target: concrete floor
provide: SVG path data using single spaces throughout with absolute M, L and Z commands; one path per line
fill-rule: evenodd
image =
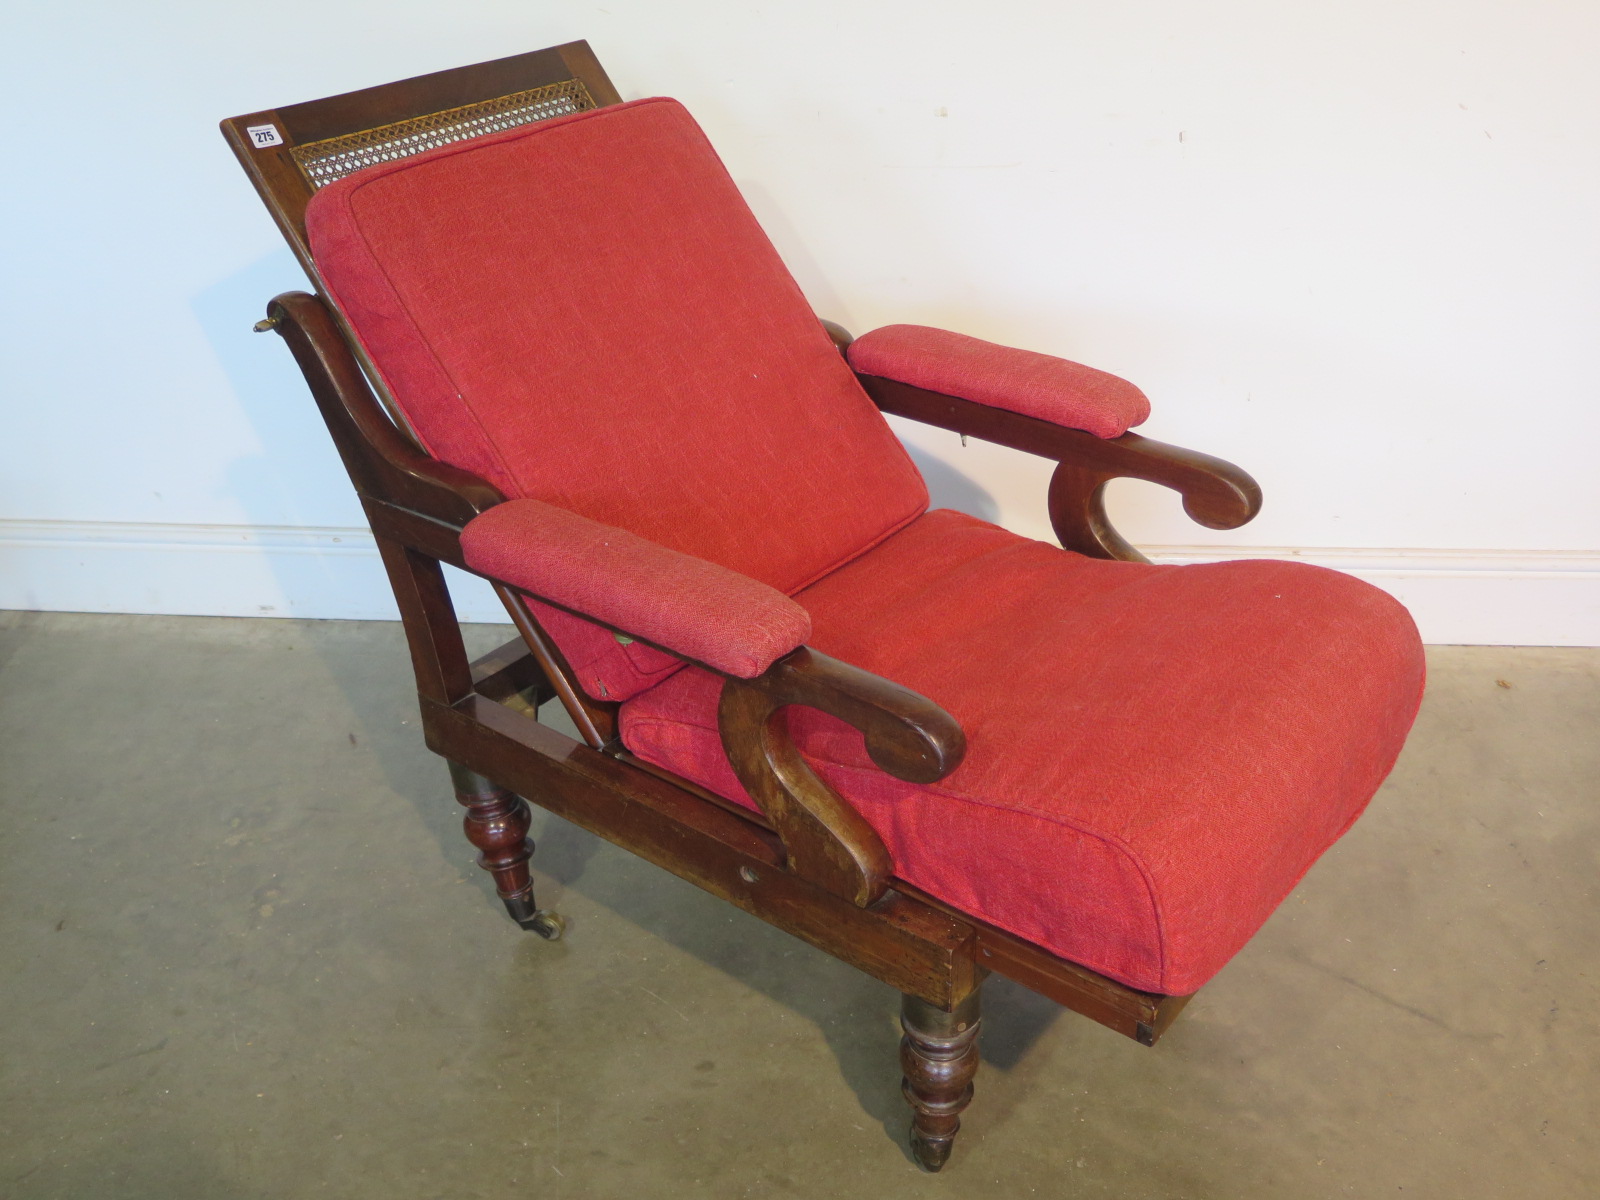
M 420 744 L 402 635 L 395 625 L 0 613 L 0 1195 L 12 1198 L 475 1197 L 1193 1197 L 1587 1197 L 1600 1195 L 1600 929 L 1594 896 L 1600 831 L 1600 651 L 1436 649 L 1423 716 L 1402 761 L 1369 813 L 1151 1051 L 996 979 L 990 986 L 978 1093 L 950 1168 L 928 1178 L 907 1159 L 895 1056 L 895 997 L 888 989 L 536 809 L 539 899 L 570 918 L 568 939 L 549 945 L 509 924 L 470 857 L 442 766 Z

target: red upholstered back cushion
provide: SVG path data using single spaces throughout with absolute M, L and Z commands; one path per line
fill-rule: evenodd
M 696 124 L 676 101 L 652 98 L 537 124 L 359 172 L 317 193 L 306 212 L 310 241 L 323 280 L 432 454 L 491 479 L 511 497 L 534 497 L 736 570 L 791 594 L 879 542 L 925 510 L 928 496 L 918 473 L 834 347 Z M 580 622 L 556 620 L 551 628 L 593 694 L 621 698 L 659 680 L 672 663 L 631 660 L 606 632 Z

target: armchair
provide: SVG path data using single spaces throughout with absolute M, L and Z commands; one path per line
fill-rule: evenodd
M 427 745 L 447 760 L 469 837 L 513 920 L 548 939 L 564 928 L 533 896 L 525 797 L 877 977 L 903 994 L 902 1066 L 917 1161 L 942 1168 L 973 1090 L 983 979 L 995 971 L 1149 1046 L 1362 810 L 1397 756 L 1421 698 L 1421 648 L 1408 615 L 1387 595 L 1340 574 L 1286 562 L 1153 566 L 1114 532 L 1101 503 L 1105 481 L 1125 475 L 1171 486 L 1202 525 L 1231 529 L 1256 514 L 1260 490 L 1235 466 L 1131 434 L 1149 404 L 1132 384 L 1080 365 L 919 327 L 892 326 L 855 340 L 812 314 L 690 116 L 672 100 L 622 102 L 584 42 L 224 121 L 222 130 L 319 292 L 277 296 L 258 328 L 276 330 L 297 359 L 368 515 L 406 625 Z M 1060 547 L 1032 541 L 960 513 L 929 509 L 923 482 L 882 418 L 887 411 L 1055 460 L 1048 506 Z M 519 640 L 469 664 L 440 565 L 447 563 L 490 580 L 519 632 Z M 576 742 L 536 719 L 558 700 L 580 733 Z

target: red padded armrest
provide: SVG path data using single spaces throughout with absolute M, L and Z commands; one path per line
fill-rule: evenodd
M 733 676 L 752 679 L 811 637 L 811 617 L 799 604 L 774 588 L 742 574 L 538 500 L 518 499 L 494 506 L 471 520 L 460 535 L 465 560 L 471 569 Z
M 861 374 L 874 375 L 1111 438 L 1146 420 L 1151 409 L 1147 398 L 1136 386 L 1118 377 L 1062 358 L 1013 348 L 921 325 L 891 325 L 869 332 L 850 344 L 847 354 L 852 368 Z

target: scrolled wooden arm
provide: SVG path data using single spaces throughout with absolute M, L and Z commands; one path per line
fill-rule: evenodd
M 1064 547 L 1094 557 L 1135 561 L 1149 561 L 1113 528 L 1104 507 L 1104 487 L 1112 478 L 1138 478 L 1166 486 L 1180 493 L 1185 512 L 1198 523 L 1212 529 L 1230 529 L 1245 524 L 1259 512 L 1262 496 L 1256 481 L 1234 465 L 1216 458 L 1129 433 L 1111 440 L 1090 439 L 1099 444 L 1070 459 L 1059 459 L 1049 487 L 1048 510 L 1054 531 Z
M 871 760 L 890 775 L 913 783 L 931 783 L 953 772 L 965 753 L 965 737 L 958 723 L 934 702 L 882 678 L 802 646 L 755 679 L 726 678 L 718 713 L 721 741 L 738 779 L 778 832 L 788 856 L 790 871 L 865 908 L 883 895 L 894 865 L 887 849 L 865 819 L 814 772 L 798 752 L 781 717 L 786 706 L 801 705 L 819 709 L 862 731 Z
M 320 297 L 298 291 L 281 294 L 269 302 L 266 326 L 283 336 L 304 374 L 358 492 L 367 499 L 405 508 L 459 529 L 479 513 L 504 501 L 504 496 L 494 485 L 474 474 L 432 458 L 396 427 L 373 393 L 332 311 Z
M 1189 516 L 1207 528 L 1230 529 L 1247 523 L 1260 509 L 1261 493 L 1256 481 L 1241 469 L 1223 460 L 1128 433 L 1108 439 L 1034 418 L 879 377 L 860 375 L 859 381 L 881 410 L 1051 459 L 1058 463 L 1049 491 L 1049 512 L 1053 528 L 1064 547 L 1093 557 L 1147 561 L 1112 528 L 1103 505 L 1104 484 L 1113 478 L 1128 477 L 1157 483 L 1179 492 Z

